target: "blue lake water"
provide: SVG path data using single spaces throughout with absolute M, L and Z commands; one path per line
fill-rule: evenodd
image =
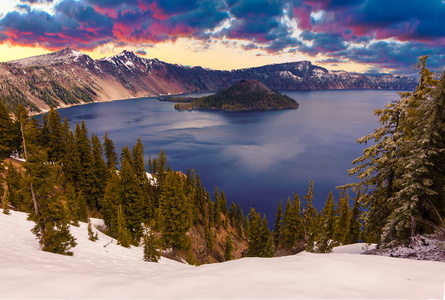
M 282 91 L 300 103 L 299 110 L 263 112 L 232 112 L 174 111 L 174 103 L 157 101 L 154 97 L 76 106 L 59 110 L 61 117 L 67 117 L 73 127 L 75 123 L 84 120 L 89 130 L 102 137 L 106 130 L 114 143 L 118 152 L 126 145 L 133 146 L 139 136 L 145 147 L 146 162 L 149 154 L 154 158 L 162 148 L 166 151 L 168 164 L 175 170 L 186 172 L 188 168 L 197 170 L 203 184 L 212 195 L 215 186 L 224 191 L 230 206 L 231 200 L 242 205 L 245 215 L 251 206 L 268 216 L 269 222 L 273 222 L 280 198 L 284 201 L 295 192 L 302 197 L 306 194 L 310 180 L 314 180 L 315 196 L 314 203 L 319 210 L 323 206 L 330 191 L 337 186 L 357 180 L 347 174 L 353 159 L 361 155 L 364 147 L 355 143 L 357 139 L 373 131 L 379 125 L 373 111 L 399 98 L 395 91 L 344 91 Z

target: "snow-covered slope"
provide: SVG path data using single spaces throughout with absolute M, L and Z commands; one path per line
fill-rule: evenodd
M 332 254 L 319 254 L 303 253 L 293 256 L 268 259 L 249 258 L 223 263 L 193 267 L 163 258 L 159 263 L 150 263 L 142 261 L 142 249 L 134 247 L 128 249 L 118 246 L 111 238 L 99 233 L 99 242 L 88 241 L 87 228 L 85 223 L 71 229 L 77 240 L 78 245 L 74 249 L 74 257 L 51 254 L 37 250 L 38 243 L 30 231 L 34 223 L 26 221 L 26 214 L 13 211 L 11 215 L 0 214 L 0 298 L 179 298 L 293 298 L 337 298 L 369 299 L 386 298 L 434 298 L 439 299 L 444 298 L 445 264 L 436 262 L 408 260 L 358 254 L 362 248 L 362 244 L 339 247 Z M 97 223 L 101 220 L 92 220 Z

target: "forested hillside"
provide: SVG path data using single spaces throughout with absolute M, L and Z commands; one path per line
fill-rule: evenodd
M 330 252 L 333 246 L 361 241 L 378 244 L 379 249 L 404 244 L 419 233 L 445 237 L 445 195 L 445 79 L 442 73 L 440 81 L 426 67 L 427 57 L 421 57 L 417 67 L 422 78 L 415 92 L 401 92 L 399 100 L 374 113 L 380 117 L 380 127 L 357 142 L 370 144 L 362 156 L 356 159 L 350 173 L 358 175 L 360 182 L 339 187 L 341 195 L 337 202 L 330 194 L 321 212 L 313 206 L 314 192 L 312 180 L 302 203 L 298 194 L 286 202 L 285 209 L 280 202 L 271 233 L 266 217 L 251 208 L 246 216 L 240 206 L 226 199 L 224 192 L 215 187 L 212 197 L 194 171 L 176 172 L 168 166 L 166 153 L 161 150 L 156 158 L 144 162 L 144 147 L 139 139 L 133 147 L 125 146 L 118 155 L 111 139 L 105 133 L 102 142 L 95 133 L 89 133 L 84 123 L 76 124 L 74 133 L 66 119 L 62 121 L 53 108 L 39 120 L 29 116 L 22 104 L 12 113 L 0 102 L 0 160 L 13 154 L 23 157 L 25 161 L 22 166 L 2 163 L 0 191 L 3 213 L 8 214 L 10 209 L 24 211 L 35 224 L 33 232 L 39 241 L 42 250 L 69 255 L 76 242 L 69 229 L 92 216 L 102 218 L 106 226 L 100 230 L 117 239 L 120 246 L 140 245 L 144 247 L 144 260 L 156 261 L 161 254 L 194 264 L 222 261 L 247 256 L 268 257 L 293 253 L 306 249 L 311 252 Z
M 194 109 L 205 110 L 244 111 L 253 110 L 267 110 L 290 109 L 294 109 L 298 108 L 298 103 L 291 98 L 270 89 L 256 80 L 242 80 L 220 91 L 213 95 L 198 98 L 186 103 L 179 103 L 175 105 L 175 109 L 182 110 L 190 110 Z

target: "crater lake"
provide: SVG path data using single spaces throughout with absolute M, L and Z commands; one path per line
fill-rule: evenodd
M 361 155 L 365 146 L 356 144 L 357 139 L 371 132 L 379 126 L 377 117 L 373 115 L 374 110 L 400 98 L 396 91 L 380 90 L 329 90 L 325 91 L 280 91 L 300 102 L 300 107 L 296 110 L 234 112 L 196 111 L 176 111 L 173 103 L 160 101 L 155 98 L 144 98 L 80 105 L 58 110 L 62 119 L 66 116 L 74 130 L 75 123 L 84 120 L 89 131 L 96 133 L 101 139 L 106 131 L 113 141 L 119 155 L 123 146 L 127 145 L 131 148 L 139 137 L 145 147 L 145 161 L 155 158 L 162 148 L 166 151 L 168 165 L 173 169 L 185 173 L 193 168 L 200 176 L 202 183 L 212 195 L 215 187 L 225 192 L 229 207 L 232 201 L 241 205 L 246 215 L 253 206 L 259 213 L 267 215 L 271 227 L 279 201 L 283 199 L 283 208 L 288 197 L 292 198 L 295 191 L 302 198 L 307 192 L 310 180 L 314 181 L 314 204 L 318 210 L 322 208 L 330 191 L 334 190 L 338 202 L 338 194 L 335 190 L 336 186 L 357 181 L 356 177 L 350 177 L 347 172 L 355 158 Z M 188 94 L 183 96 L 201 96 L 207 94 Z

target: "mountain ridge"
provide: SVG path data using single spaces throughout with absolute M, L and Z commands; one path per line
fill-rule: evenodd
M 344 71 L 331 71 L 315 65 L 308 61 L 293 62 L 227 71 L 205 69 L 199 66 L 191 67 L 163 62 L 157 59 L 149 59 L 141 57 L 130 51 L 124 51 L 116 55 L 95 60 L 89 56 L 70 47 L 56 52 L 7 62 L 0 64 L 0 99 L 10 110 L 14 110 L 17 105 L 22 104 L 31 112 L 47 111 L 51 104 L 55 107 L 65 107 L 77 104 L 92 102 L 100 102 L 121 99 L 184 93 L 217 91 L 243 79 L 256 80 L 274 90 L 314 90 L 337 89 L 379 89 L 412 90 L 418 84 L 414 78 L 391 75 L 374 76 L 351 73 Z

